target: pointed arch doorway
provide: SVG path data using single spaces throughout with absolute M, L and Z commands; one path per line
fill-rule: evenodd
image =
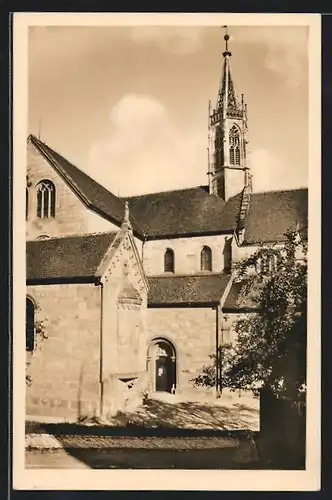
M 161 338 L 159 338 L 152 341 L 148 350 L 148 358 L 147 356 L 150 386 L 153 392 L 167 392 L 171 393 L 176 387 L 176 353 L 174 345 L 168 340 Z

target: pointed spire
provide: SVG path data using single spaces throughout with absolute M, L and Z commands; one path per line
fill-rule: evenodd
M 230 64 L 230 58 L 232 54 L 228 44 L 230 37 L 227 31 L 227 26 L 224 26 L 226 32 L 224 36 L 225 44 L 225 51 L 223 52 L 224 62 L 221 81 L 220 83 L 217 102 L 216 111 L 222 111 L 225 119 L 227 117 L 237 118 L 242 119 L 244 111 L 243 106 L 243 99 L 240 103 L 237 97 Z

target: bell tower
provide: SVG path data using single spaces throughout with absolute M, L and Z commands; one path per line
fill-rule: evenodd
M 209 105 L 209 189 L 211 194 L 217 195 L 226 201 L 231 197 L 240 192 L 251 184 L 251 179 L 247 159 L 247 106 L 244 102 L 243 94 L 239 100 L 236 92 L 230 65 L 231 53 L 228 46 L 229 37 L 226 26 L 226 33 L 224 37 L 225 43 L 225 50 L 223 54 L 224 59 L 221 80 L 217 99 L 216 106 L 212 111 Z

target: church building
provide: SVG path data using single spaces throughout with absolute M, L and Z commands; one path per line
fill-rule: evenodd
M 284 242 L 286 231 L 307 228 L 307 189 L 286 190 L 255 193 L 248 159 L 248 129 L 247 104 L 236 93 L 230 62 L 231 56 L 226 33 L 222 77 L 215 107 L 210 110 L 208 185 L 122 198 L 116 196 L 34 135 L 27 137 L 26 227 L 27 274 L 26 279 L 26 347 L 28 380 L 26 394 L 26 414 L 74 420 L 94 416 L 106 418 L 120 410 L 137 408 L 144 396 L 160 392 L 182 394 L 194 398 L 198 390 L 191 382 L 220 346 L 226 348 L 234 339 L 232 325 L 242 312 L 237 300 L 241 284 L 234 281 L 232 270 L 238 261 L 254 252 L 260 244 L 270 245 Z M 215 389 L 222 389 L 221 375 Z

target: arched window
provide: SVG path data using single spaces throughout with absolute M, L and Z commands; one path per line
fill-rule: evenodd
M 164 272 L 173 272 L 174 274 L 174 254 L 173 250 L 168 248 L 165 253 L 164 258 Z
M 278 259 L 277 255 L 273 254 L 269 255 L 264 255 L 257 260 L 256 265 L 256 272 L 259 273 L 264 273 L 264 274 L 269 272 L 272 273 L 276 273 L 278 269 Z
M 26 299 L 26 351 L 32 352 L 34 350 L 35 336 L 35 306 L 31 299 L 27 298 Z
M 26 221 L 28 218 L 28 211 L 29 199 L 29 195 L 28 188 L 26 188 Z
M 229 153 L 230 163 L 233 164 L 240 164 L 240 133 L 238 127 L 234 126 L 230 129 L 229 136 Z
M 212 271 L 212 252 L 210 247 L 206 246 L 204 246 L 201 252 L 201 270 L 204 271 Z
M 55 196 L 56 198 L 55 188 L 54 184 L 48 180 L 43 180 L 38 184 L 37 191 L 37 217 L 42 219 L 46 218 L 55 217 Z

